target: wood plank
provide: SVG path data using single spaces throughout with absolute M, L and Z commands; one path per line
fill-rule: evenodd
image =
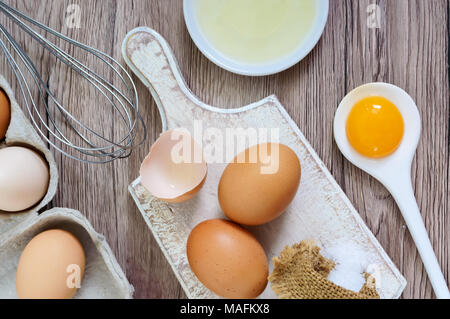
M 413 169 L 416 194 L 428 230 L 447 279 L 450 275 L 449 247 L 450 241 L 449 195 L 450 185 L 449 120 L 450 116 L 449 77 L 449 0 L 443 0 L 378 0 L 382 15 L 380 29 L 369 29 L 366 24 L 368 0 L 332 0 L 327 27 L 319 44 L 307 58 L 289 70 L 270 77 L 250 78 L 232 74 L 219 68 L 205 58 L 191 41 L 183 20 L 181 0 L 115 0 L 99 1 L 92 0 L 50 1 L 13 0 L 8 2 L 24 12 L 78 40 L 99 48 L 120 60 L 120 44 L 126 33 L 136 26 L 143 25 L 153 28 L 168 40 L 179 62 L 181 70 L 193 92 L 208 104 L 231 108 L 248 104 L 275 93 L 325 163 L 382 245 L 408 280 L 409 284 L 403 298 L 429 298 L 434 296 L 416 249 L 392 198 L 380 184 L 345 161 L 337 149 L 332 136 L 332 121 L 337 104 L 349 90 L 363 83 L 374 81 L 387 81 L 404 88 L 417 101 L 423 120 L 423 134 Z M 59 190 L 51 205 L 78 209 L 86 215 L 97 231 L 104 234 L 136 290 L 135 298 L 185 297 L 182 290 L 126 190 L 127 185 L 137 176 L 140 163 L 161 130 L 160 118 L 156 106 L 144 86 L 135 77 L 142 112 L 149 129 L 148 142 L 128 159 L 101 166 L 80 164 L 56 154 L 61 176 Z M 24 44 L 44 77 L 63 99 L 68 108 L 86 119 L 95 127 L 112 134 L 113 119 L 105 112 L 86 112 L 96 100 L 84 83 L 76 82 L 68 72 L 55 70 L 51 60 L 10 23 L 6 23 L 20 42 Z M 81 9 L 81 29 L 69 29 L 65 23 L 65 14 L 68 4 L 79 4 Z M 16 91 L 17 85 L 5 60 L 0 59 L 0 69 Z M 5 15 L 0 15 L 0 22 L 5 23 Z
M 186 298 L 183 291 L 164 256 L 136 207 L 125 185 L 125 180 L 129 184 L 138 174 L 141 161 L 149 151 L 152 142 L 156 140 L 162 130 L 160 116 L 156 106 L 147 89 L 138 79 L 134 77 L 140 100 L 140 107 L 149 130 L 148 140 L 140 149 L 135 152 L 129 160 L 114 163 L 117 183 L 116 190 L 117 205 L 120 211 L 118 215 L 117 226 L 119 230 L 118 245 L 121 256 L 121 262 L 129 279 L 135 287 L 136 291 L 135 298 Z M 120 46 L 127 32 L 140 25 L 151 25 L 156 28 L 164 28 L 165 32 L 174 34 L 175 39 L 181 34 L 176 30 L 185 26 L 178 18 L 178 24 L 176 17 L 181 17 L 181 6 L 165 6 L 163 2 L 135 1 L 117 1 L 116 21 L 127 21 L 126 25 L 115 23 L 115 40 L 118 44 L 117 49 L 114 53 L 117 58 L 121 59 Z M 165 20 L 164 17 L 170 17 L 170 21 Z M 186 52 L 180 48 L 178 52 Z

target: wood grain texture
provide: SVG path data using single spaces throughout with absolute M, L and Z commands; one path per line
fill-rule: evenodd
M 332 138 L 332 121 L 338 104 L 348 91 L 361 84 L 374 81 L 386 81 L 402 87 L 416 100 L 423 120 L 423 132 L 413 169 L 413 177 L 417 199 L 435 250 L 448 281 L 450 276 L 450 199 L 449 195 L 450 154 L 449 136 L 450 122 L 449 55 L 449 0 L 331 0 L 329 19 L 323 37 L 310 55 L 290 70 L 268 77 L 252 78 L 235 75 L 221 69 L 210 62 L 200 53 L 191 40 L 184 24 L 181 0 L 80 0 L 74 1 L 19 0 L 7 2 L 51 27 L 87 44 L 97 47 L 120 60 L 120 45 L 126 33 L 134 27 L 145 25 L 154 29 L 166 38 L 173 50 L 189 86 L 199 98 L 209 104 L 233 108 L 251 103 L 275 93 L 348 196 L 367 224 L 409 282 L 403 298 L 430 298 L 434 296 L 421 261 L 399 211 L 390 195 L 380 184 L 344 160 Z M 48 207 L 69 207 L 79 210 L 86 215 L 98 232 L 103 233 L 136 291 L 135 298 L 174 298 L 185 297 L 183 292 L 164 257 L 127 192 L 127 185 L 137 177 L 140 163 L 161 130 L 160 118 L 156 106 L 145 87 L 135 78 L 145 121 L 150 130 L 147 143 L 128 159 L 103 166 L 84 165 L 55 154 L 60 172 L 60 185 L 57 195 Z M 95 96 L 81 83 L 64 70 L 57 68 L 49 57 L 7 20 L 4 15 L 0 15 L 0 20 L 25 46 L 43 76 L 73 112 L 88 117 L 92 125 L 112 133 L 113 122 L 106 112 L 89 112 L 90 105 L 96 102 Z M 81 23 L 79 29 L 69 29 L 65 22 L 65 9 L 73 2 L 81 7 Z M 374 2 L 381 8 L 381 24 L 379 29 L 367 28 L 367 5 Z M 0 71 L 10 82 L 13 89 L 17 90 L 17 84 L 5 60 L 0 59 Z

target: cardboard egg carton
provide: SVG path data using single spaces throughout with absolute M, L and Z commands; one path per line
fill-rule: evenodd
M 96 232 L 84 216 L 77 211 L 64 208 L 55 208 L 39 215 L 35 214 L 10 232 L 8 238 L 0 239 L 0 299 L 9 299 L 16 298 L 16 270 L 22 251 L 30 240 L 39 233 L 51 229 L 62 229 L 68 231 L 80 240 L 85 252 L 86 258 L 85 274 L 80 288 L 73 298 L 88 299 L 94 298 L 119 299 L 127 299 L 132 298 L 134 289 L 129 283 L 122 270 L 118 264 L 109 246 L 104 237 Z
M 20 146 L 29 148 L 36 151 L 42 155 L 48 163 L 50 175 L 50 180 L 47 192 L 43 199 L 36 205 L 24 211 L 11 213 L 0 211 L 0 239 L 3 233 L 19 224 L 29 217 L 36 214 L 39 210 L 47 205 L 52 199 L 56 193 L 58 181 L 58 170 L 53 155 L 43 142 L 40 137 L 22 111 L 15 98 L 15 96 L 8 82 L 0 74 L 0 86 L 9 98 L 11 111 L 11 119 L 4 142 L 0 142 L 0 148 L 12 146 Z
M 47 192 L 43 199 L 37 204 L 31 208 L 22 212 L 12 213 L 0 211 L 0 298 L 17 298 L 15 282 L 17 266 L 23 250 L 28 242 L 36 235 L 46 230 L 55 228 L 67 230 L 80 240 L 84 249 L 86 257 L 85 274 L 80 288 L 73 298 L 132 298 L 134 289 L 130 284 L 112 252 L 104 237 L 96 232 L 86 218 L 77 211 L 64 208 L 55 208 L 39 215 L 38 212 L 52 200 L 56 192 L 59 177 L 56 163 L 52 154 L 41 139 L 39 135 L 22 111 L 16 100 L 13 92 L 8 82 L 0 74 L 0 86 L 9 98 L 11 111 L 11 120 L 5 138 L 0 144 L 0 148 L 15 146 L 27 147 L 41 154 L 46 160 L 49 166 L 50 180 Z

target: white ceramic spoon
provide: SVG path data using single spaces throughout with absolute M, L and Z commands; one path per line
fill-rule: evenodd
M 385 83 L 370 83 L 357 88 L 351 92 L 343 99 L 336 112 L 334 123 L 334 134 L 337 145 L 345 157 L 352 163 L 377 179 L 388 189 L 397 203 L 416 245 L 423 262 L 436 295 L 440 299 L 450 299 L 450 293 L 431 244 L 417 204 L 411 182 L 411 164 L 419 141 L 421 130 L 421 119 L 416 105 L 412 98 L 403 90 L 393 85 Z M 375 95 L 385 97 L 396 105 L 403 117 L 405 126 L 404 137 L 400 146 L 392 155 L 379 159 L 371 159 L 360 154 L 350 145 L 346 133 L 346 122 L 352 107 L 359 101 L 366 97 Z

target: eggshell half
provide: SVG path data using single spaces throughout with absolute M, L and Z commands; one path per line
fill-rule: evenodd
M 141 165 L 140 171 L 141 183 L 153 196 L 167 202 L 183 202 L 188 200 L 195 196 L 202 187 L 206 179 L 207 173 L 207 165 L 204 159 L 203 150 L 194 140 L 188 131 L 183 129 L 178 129 L 164 132 L 152 147 L 150 152 Z
M 193 229 L 187 241 L 187 256 L 192 270 L 199 280 L 209 289 L 218 295 L 225 298 L 255 298 L 263 292 L 267 284 L 268 270 L 268 262 L 264 249 L 252 234 L 236 224 L 225 220 L 217 219 L 202 222 Z
M 251 147 L 236 157 L 226 168 L 221 178 L 218 189 L 218 195 L 220 206 L 228 218 L 240 224 L 252 226 L 268 223 L 278 217 L 285 211 L 296 195 L 301 177 L 301 165 L 296 153 L 286 145 L 274 143 L 268 143 Z
M 39 154 L 32 150 L 27 148 L 15 146 L 16 147 L 7 147 L 0 150 L 0 210 L 11 212 L 18 212 L 29 208 L 37 204 L 44 197 L 47 192 L 50 177 L 49 172 L 49 167 L 47 163 Z

